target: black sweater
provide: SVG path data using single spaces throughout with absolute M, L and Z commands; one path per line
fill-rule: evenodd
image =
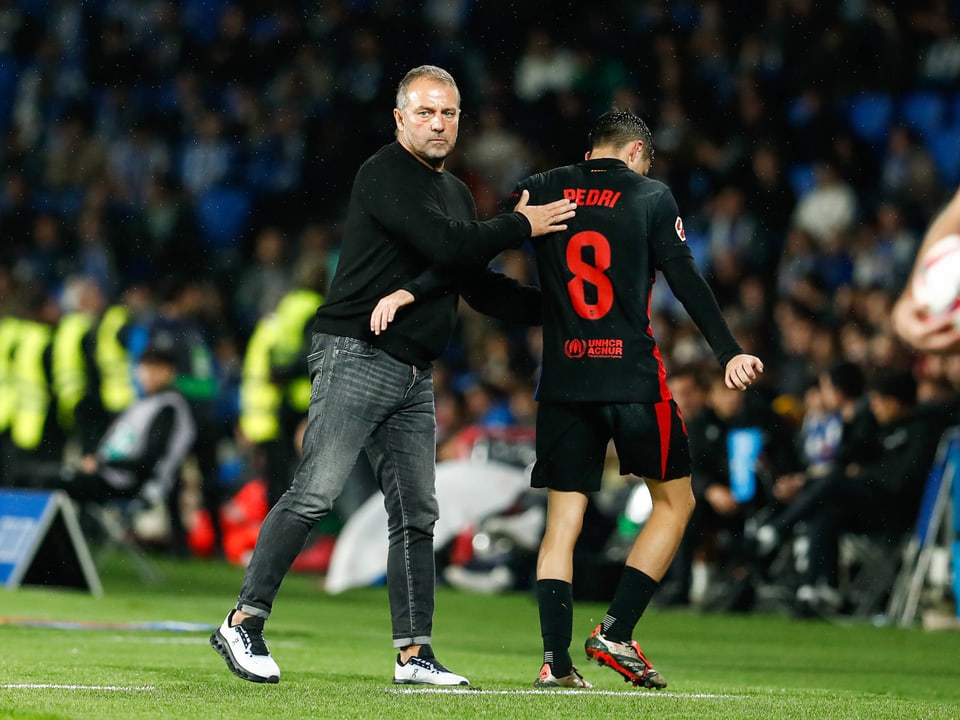
M 505 213 L 485 222 L 478 222 L 474 200 L 465 184 L 448 172 L 438 172 L 426 167 L 396 141 L 381 148 L 362 165 L 353 184 L 339 263 L 325 303 L 317 311 L 313 331 L 361 339 L 423 369 L 441 354 L 455 327 L 458 294 L 479 311 L 498 318 L 529 324 L 540 323 L 539 291 L 487 269 L 484 265 L 505 248 L 518 247 L 530 236 L 530 224 L 520 213 Z M 379 299 L 401 288 L 412 291 L 417 301 L 401 309 L 388 329 L 377 337 L 369 329 L 370 315 Z

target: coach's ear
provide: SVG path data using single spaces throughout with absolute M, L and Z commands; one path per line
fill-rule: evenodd
M 591 152 L 590 151 L 586 151 L 584 156 L 585 160 L 589 160 L 591 156 Z

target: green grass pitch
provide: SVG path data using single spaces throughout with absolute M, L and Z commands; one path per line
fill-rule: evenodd
M 338 596 L 326 596 L 316 578 L 291 574 L 284 583 L 265 636 L 284 674 L 279 685 L 258 685 L 235 678 L 208 644 L 208 630 L 156 631 L 132 629 L 123 625 L 165 621 L 202 625 L 219 623 L 235 597 L 243 571 L 215 561 L 160 561 L 165 580 L 160 587 L 143 587 L 121 557 L 113 556 L 101 570 L 106 595 L 100 599 L 75 591 L 35 588 L 0 591 L 0 718 L 32 719 L 49 718 L 175 718 L 187 720 L 321 718 L 513 719 L 688 718 L 706 719 L 859 718 L 960 718 L 960 633 L 932 633 L 851 623 L 796 622 L 776 615 L 728 616 L 651 609 L 641 621 L 635 636 L 671 685 L 665 692 L 638 690 L 581 657 L 580 644 L 604 613 L 602 605 L 582 603 L 575 608 L 574 658 L 583 674 L 596 686 L 592 691 L 533 691 L 541 653 L 536 607 L 531 595 L 476 596 L 439 588 L 433 640 L 440 660 L 472 681 L 471 690 L 418 692 L 393 687 L 387 599 L 384 588 L 361 589 Z M 98 629 L 34 626 L 29 619 L 96 625 Z

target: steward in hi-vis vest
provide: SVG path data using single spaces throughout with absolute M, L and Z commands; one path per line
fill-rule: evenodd
M 12 447 L 9 433 L 16 404 L 16 388 L 13 372 L 13 354 L 19 338 L 20 319 L 14 315 L 6 315 L 0 319 L 0 485 L 7 483 L 7 474 L 10 470 Z
M 16 403 L 11 424 L 11 437 L 18 448 L 32 451 L 39 447 L 43 438 L 51 403 L 50 380 L 48 372 L 52 329 L 48 324 L 25 319 L 20 325 L 19 340 L 13 357 L 13 373 L 16 392 Z
M 298 274 L 298 286 L 281 299 L 274 312 L 259 320 L 248 342 L 244 358 L 240 392 L 240 429 L 244 437 L 255 445 L 268 487 L 268 501 L 272 506 L 289 485 L 294 457 L 292 438 L 298 423 L 306 416 L 312 386 L 307 371 L 306 354 L 312 319 L 324 299 L 321 293 L 326 283 L 325 270 L 320 262 L 309 262 L 302 265 Z
M 15 405 L 10 421 L 10 436 L 13 448 L 11 479 L 14 485 L 29 485 L 31 477 L 38 466 L 57 465 L 62 461 L 65 437 L 59 425 L 51 391 L 52 383 L 52 340 L 54 328 L 59 318 L 60 310 L 54 298 L 41 288 L 30 289 L 26 298 L 23 318 L 19 323 L 18 336 L 12 359 L 12 374 L 15 390 Z
M 100 396 L 103 407 L 111 414 L 119 413 L 131 404 L 137 396 L 128 348 L 121 338 L 130 321 L 129 312 L 125 305 L 118 304 L 109 307 L 103 314 L 96 331 L 95 357 L 100 379 Z
M 80 401 L 89 391 L 88 365 L 86 360 L 89 352 L 89 339 L 95 324 L 95 316 L 84 312 L 71 312 L 64 315 L 53 334 L 52 369 L 54 392 L 56 396 L 58 420 L 63 428 L 68 431 L 73 430 L 75 425 L 75 410 Z
M 16 405 L 16 387 L 13 374 L 13 356 L 19 337 L 20 319 L 11 315 L 0 318 L 0 432 L 7 432 L 10 427 L 12 418 Z
M 106 298 L 97 283 L 91 277 L 68 280 L 62 303 L 69 309 L 61 318 L 53 335 L 52 364 L 53 389 L 56 397 L 58 422 L 67 435 L 78 440 L 82 456 L 92 453 L 113 416 L 103 405 L 99 369 L 96 361 L 97 325 L 106 304 Z
M 275 314 L 270 314 L 258 321 L 247 343 L 242 369 L 240 388 L 240 410 L 239 425 L 244 438 L 254 444 L 258 444 L 277 440 L 280 433 L 279 411 L 282 400 L 282 392 L 272 378 L 270 361 L 272 346 L 276 343 L 279 332 L 279 320 Z
M 306 365 L 306 350 L 309 338 L 309 324 L 318 308 L 323 302 L 323 297 L 319 292 L 305 288 L 299 288 L 291 291 L 281 299 L 276 310 L 278 329 L 277 341 L 271 350 L 271 364 L 274 376 L 284 382 L 286 403 L 290 410 L 298 416 L 298 420 L 306 414 L 310 400 L 311 385 Z

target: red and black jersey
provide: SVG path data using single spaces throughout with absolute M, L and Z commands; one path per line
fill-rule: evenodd
M 683 283 L 667 278 L 675 293 L 679 284 L 702 284 L 696 302 L 686 302 L 680 292 L 676 295 L 690 312 L 694 306 L 711 306 L 691 314 L 723 363 L 739 352 L 712 295 L 694 266 L 675 199 L 666 185 L 630 170 L 620 159 L 602 158 L 558 168 L 523 180 L 516 191 L 530 190 L 530 204 L 543 204 L 563 196 L 577 203 L 576 217 L 567 223 L 569 229 L 533 239 L 542 289 L 544 340 L 542 373 L 537 398 L 544 401 L 571 402 L 657 402 L 670 398 L 664 365 L 650 325 L 649 303 L 656 270 L 668 267 L 683 268 Z M 709 300 L 704 302 L 703 287 Z

